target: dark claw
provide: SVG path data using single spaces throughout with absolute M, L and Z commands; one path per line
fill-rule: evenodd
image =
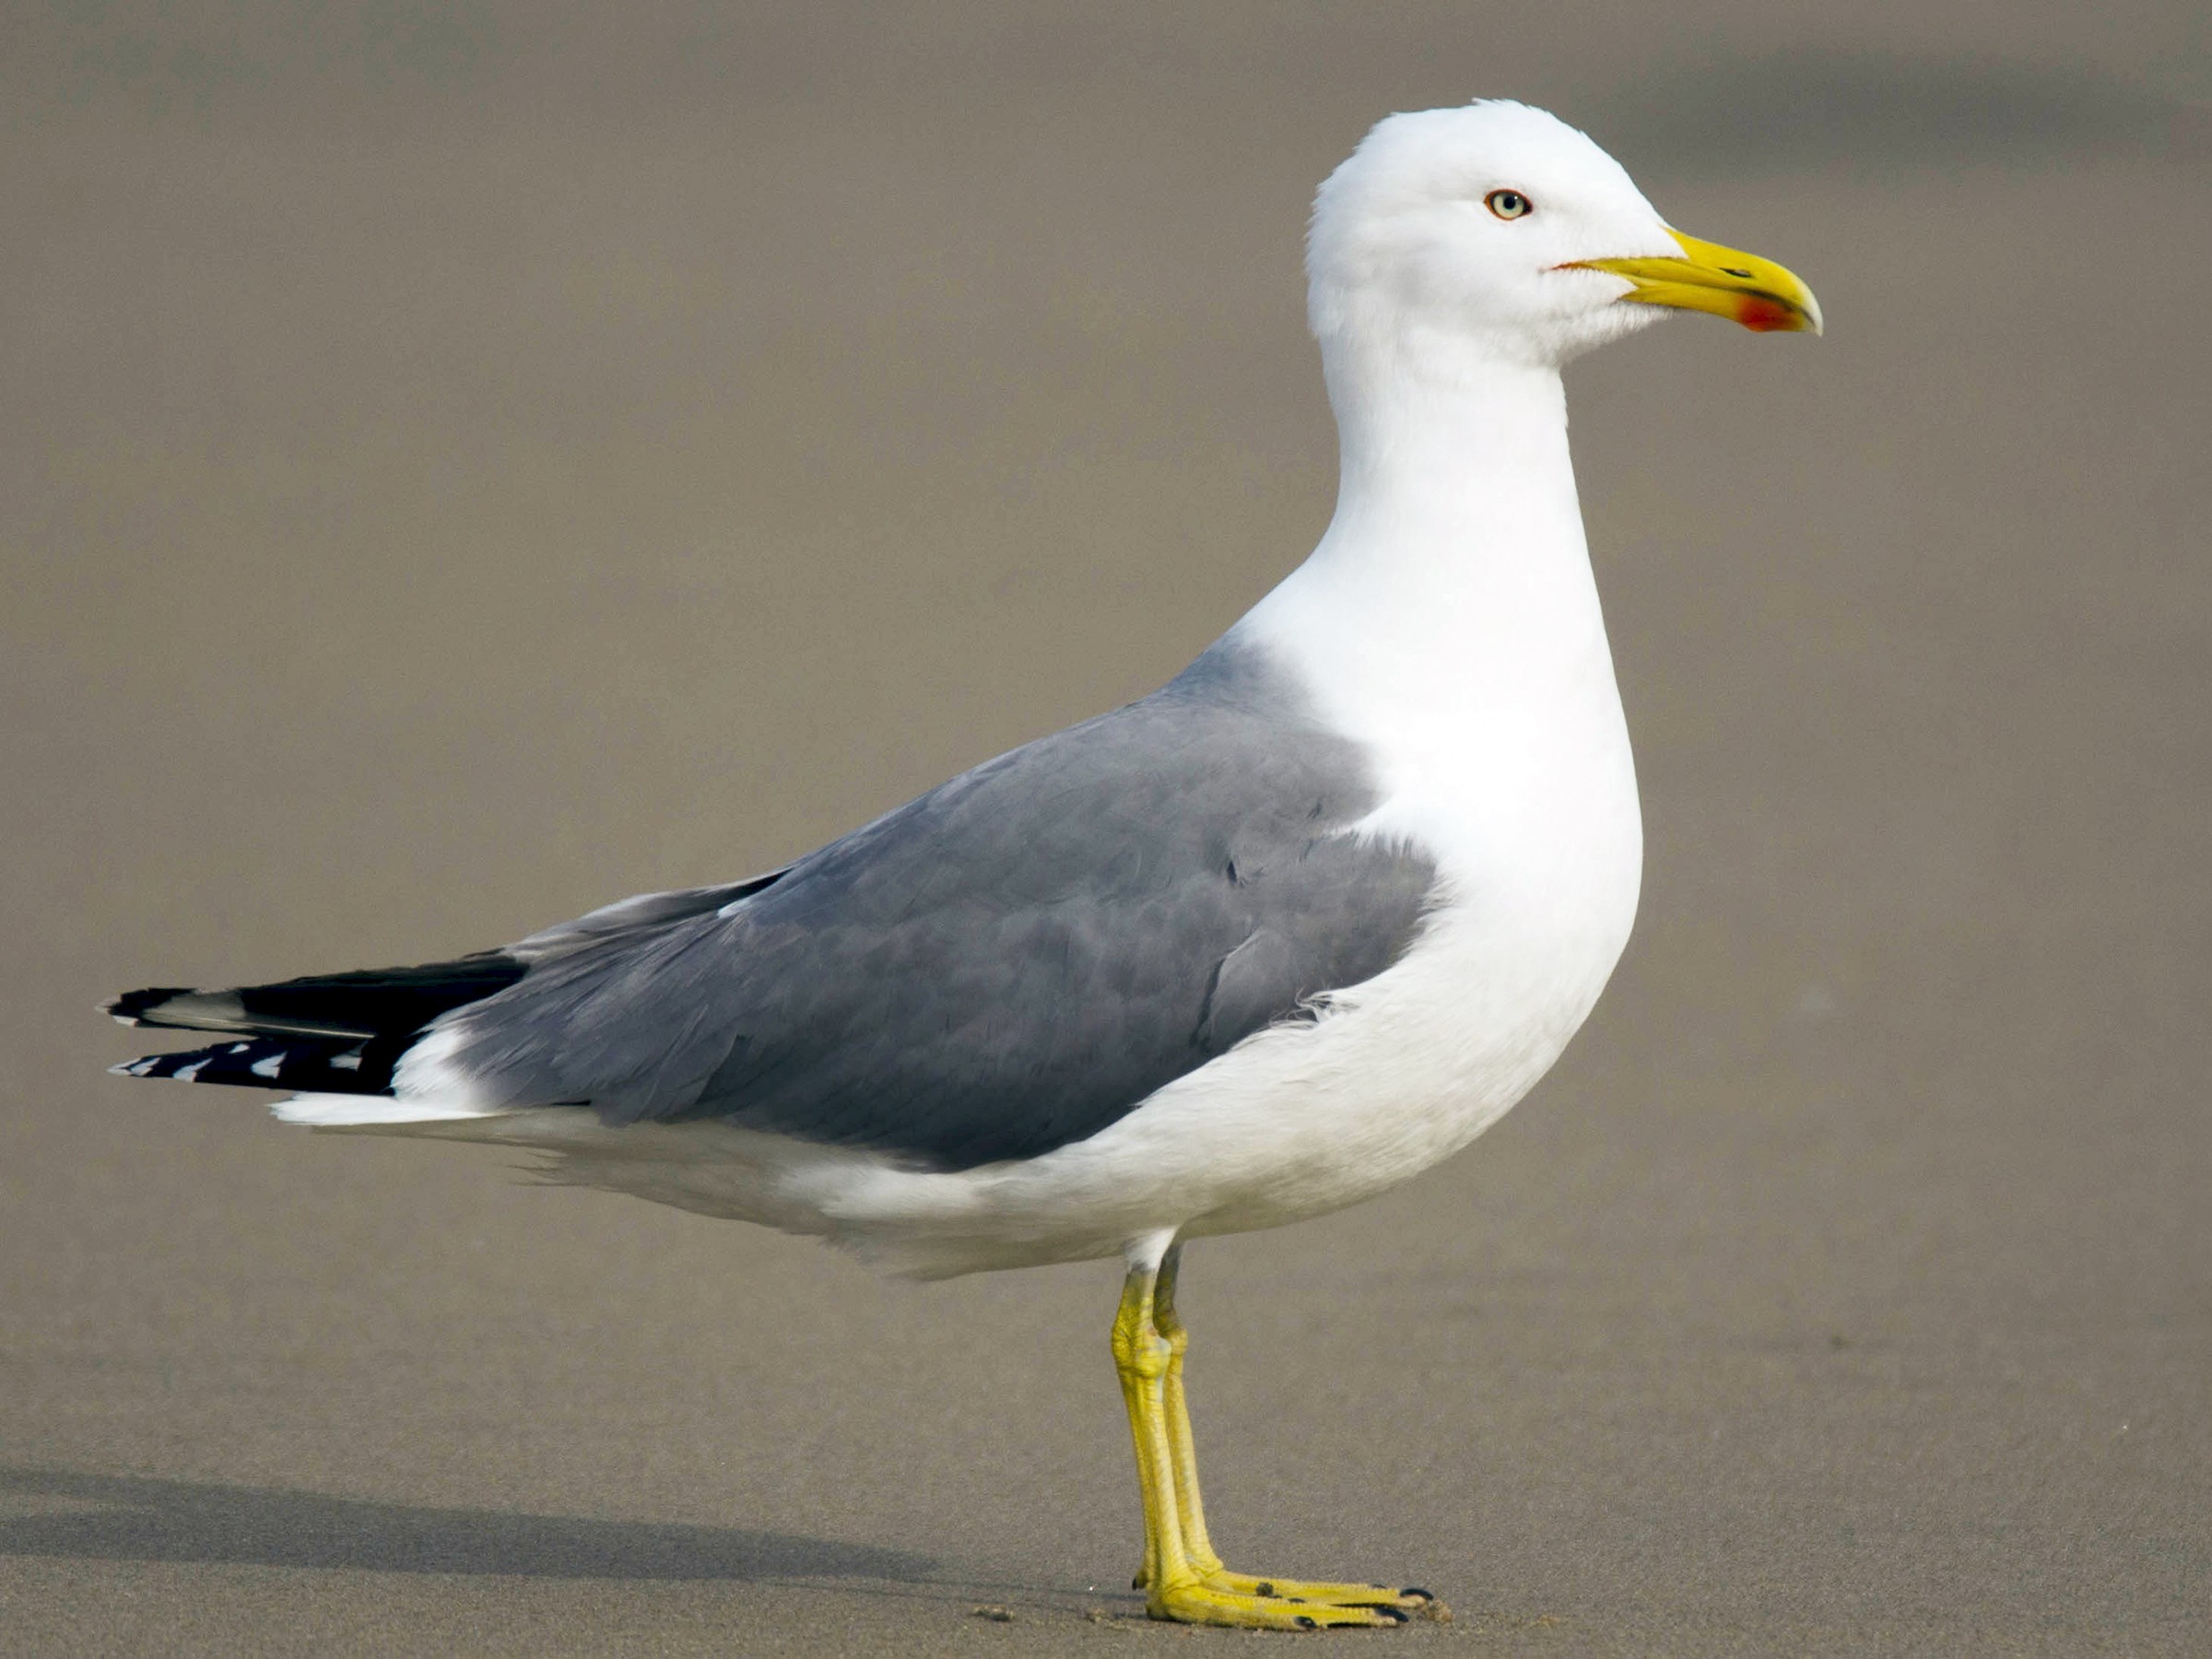
M 1383 1606 L 1375 1609 L 1394 1623 L 1403 1624 L 1409 1621 L 1409 1615 L 1401 1608 Z
M 1433 1593 L 1422 1587 L 1410 1586 L 1398 1591 L 1399 1595 L 1405 1597 L 1417 1598 L 1424 1602 L 1434 1602 L 1436 1598 Z
M 1316 1630 L 1320 1628 L 1316 1620 L 1309 1617 L 1300 1616 L 1294 1620 L 1296 1628 L 1306 1630 Z

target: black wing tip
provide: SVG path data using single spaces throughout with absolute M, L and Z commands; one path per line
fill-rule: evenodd
M 519 959 L 501 949 L 450 961 L 403 968 L 359 971 L 226 989 L 159 986 L 126 992 L 102 1006 L 102 1011 L 127 1026 L 359 1041 L 411 1035 L 453 1008 L 498 994 L 522 978 L 528 970 Z
M 341 1039 L 251 1037 L 231 1040 L 197 1050 L 147 1055 L 107 1068 L 112 1075 L 322 1093 L 382 1094 L 389 1091 L 394 1050 Z
M 121 994 L 99 1005 L 99 1011 L 127 1026 L 137 1026 L 144 1023 L 142 1017 L 175 998 L 194 994 L 195 987 L 161 986 L 139 989 Z
M 172 1078 L 183 1081 L 195 1081 L 222 1050 L 233 1045 L 221 1045 L 221 1048 L 142 1056 L 107 1068 L 110 1074 L 140 1078 L 151 1077 Z

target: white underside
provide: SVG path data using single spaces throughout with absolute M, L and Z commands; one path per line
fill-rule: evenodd
M 830 1239 L 900 1271 L 928 1277 L 1128 1253 L 1135 1241 L 1269 1228 L 1352 1205 L 1428 1169 L 1498 1121 L 1553 1064 L 1594 1005 L 1627 940 L 1638 897 L 1641 830 L 1632 764 L 1576 505 L 1556 374 L 1440 392 L 1436 407 L 1377 406 L 1347 432 L 1347 486 L 1335 524 L 1313 557 L 1239 625 L 1312 689 L 1322 722 L 1363 746 L 1376 764 L 1382 804 L 1356 832 L 1412 844 L 1438 863 L 1439 897 L 1412 948 L 1383 974 L 1330 997 L 1318 1020 L 1267 1030 L 1163 1088 L 1098 1135 L 1038 1158 L 949 1173 L 902 1168 L 891 1158 L 712 1123 L 611 1128 L 575 1108 L 479 1115 L 434 1034 L 407 1056 L 394 1100 L 309 1095 L 277 1108 L 296 1124 L 513 1145 L 547 1153 L 547 1177 Z

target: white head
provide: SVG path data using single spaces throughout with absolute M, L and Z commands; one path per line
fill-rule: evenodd
M 1818 312 L 1805 286 L 1779 265 L 1674 233 L 1618 163 L 1585 135 L 1547 112 L 1509 100 L 1484 100 L 1462 107 L 1396 114 L 1381 121 L 1318 192 L 1309 238 L 1310 319 L 1328 358 L 1380 352 L 1396 366 L 1430 362 L 1449 373 L 1471 355 L 1498 363 L 1550 368 L 1656 320 L 1663 306 L 1715 311 L 1755 327 L 1818 328 Z

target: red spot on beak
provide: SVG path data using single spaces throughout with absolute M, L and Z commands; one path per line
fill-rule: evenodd
M 1765 296 L 1747 294 L 1739 297 L 1735 302 L 1735 318 L 1740 324 L 1755 332 L 1769 332 L 1797 327 L 1796 314 L 1790 307 Z

